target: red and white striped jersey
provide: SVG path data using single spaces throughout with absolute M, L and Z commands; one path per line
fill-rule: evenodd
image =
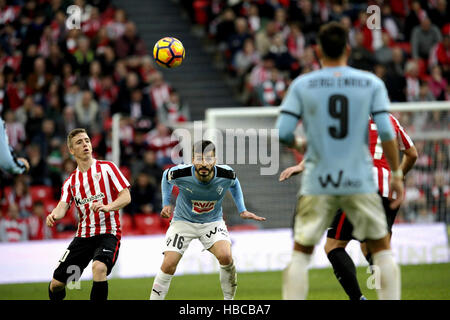
M 93 158 L 93 163 L 87 172 L 82 172 L 77 168 L 68 178 L 63 184 L 60 201 L 67 202 L 70 206 L 73 201 L 79 216 L 79 222 L 76 237 L 86 238 L 101 234 L 114 234 L 119 240 L 121 237 L 121 233 L 119 215 L 119 211 L 109 212 L 94 212 L 89 208 L 93 202 L 102 201 L 105 205 L 115 201 L 122 189 L 130 187 L 129 183 L 114 163 L 107 161 L 100 161 Z
M 379 138 L 376 125 L 372 118 L 369 121 L 369 149 L 374 162 L 373 173 L 375 182 L 380 192 L 383 197 L 388 197 L 389 193 L 390 183 L 389 184 L 391 171 L 383 150 L 380 138 Z M 405 150 L 410 148 L 414 145 L 411 139 L 395 117 L 390 113 L 390 119 L 395 132 L 400 150 Z

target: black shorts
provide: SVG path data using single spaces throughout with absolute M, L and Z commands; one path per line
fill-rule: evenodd
M 69 277 L 74 280 L 79 280 L 73 278 L 74 274 L 80 276 L 91 260 L 103 262 L 107 267 L 107 275 L 109 275 L 117 259 L 120 245 L 120 240 L 115 236 L 111 234 L 103 234 L 88 238 L 75 237 L 59 261 L 59 265 L 54 272 L 53 278 L 61 282 L 66 283 Z
M 353 227 L 351 223 L 348 219 L 343 211 L 339 209 L 336 214 L 330 227 L 328 230 L 327 235 L 328 238 L 345 241 L 349 241 L 355 239 L 352 235 Z M 382 201 L 386 216 L 387 220 L 388 230 L 390 234 L 392 231 L 392 227 L 399 209 L 400 208 L 392 209 L 390 207 L 390 202 L 388 198 L 382 197 Z

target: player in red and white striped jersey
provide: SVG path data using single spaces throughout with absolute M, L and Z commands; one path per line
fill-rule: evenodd
M 79 215 L 78 229 L 75 237 L 63 255 L 58 266 L 54 272 L 52 281 L 49 286 L 49 296 L 51 300 L 62 300 L 65 296 L 65 285 L 69 278 L 73 278 L 73 265 L 78 267 L 78 277 L 92 259 L 93 284 L 91 295 L 91 300 L 106 300 L 108 293 L 107 275 L 109 275 L 117 259 L 121 235 L 119 215 L 119 210 L 129 204 L 131 200 L 129 189 L 129 183 L 114 163 L 107 161 L 102 161 L 92 158 L 92 145 L 89 137 L 84 129 L 74 129 L 69 134 L 67 140 L 69 150 L 77 162 L 77 168 L 66 180 L 63 185 L 60 200 L 56 208 L 47 217 L 47 226 L 54 227 L 55 221 L 64 217 L 73 202 Z
M 327 234 L 327 240 L 325 246 L 325 251 L 333 267 L 336 276 L 351 300 L 356 300 L 365 299 L 361 292 L 356 276 L 356 268 L 350 256 L 346 253 L 345 248 L 350 240 L 354 239 L 352 235 L 353 227 L 346 217 L 345 213 L 339 210 L 336 215 Z M 375 182 L 379 189 L 379 194 L 381 195 L 386 214 L 387 223 L 390 234 L 392 234 L 392 226 L 399 208 L 394 209 L 390 207 L 391 197 L 389 184 L 391 172 L 390 168 L 384 154 L 375 123 L 370 118 L 369 123 L 369 150 L 373 160 L 373 174 Z M 410 171 L 417 158 L 417 151 L 411 139 L 395 117 L 390 113 L 390 118 L 397 137 L 399 149 L 404 153 L 400 167 L 403 171 L 403 175 Z M 284 181 L 290 177 L 303 171 L 303 161 L 297 165 L 288 168 L 281 173 L 280 177 L 280 181 Z M 361 248 L 370 264 L 372 259 L 368 253 L 364 242 L 361 242 Z
M 376 125 L 371 118 L 369 121 L 369 148 L 374 164 L 373 170 L 375 182 L 379 189 L 380 196 L 388 198 L 389 197 L 390 179 L 390 173 L 391 171 L 388 163 L 383 151 L 380 138 L 378 136 Z M 417 151 L 415 150 L 413 142 L 396 118 L 390 113 L 390 119 L 396 134 L 399 149 L 405 153 L 405 157 L 402 160 L 402 165 L 403 173 L 405 174 L 410 170 L 414 163 L 413 159 L 415 159 L 414 155 L 417 155 Z

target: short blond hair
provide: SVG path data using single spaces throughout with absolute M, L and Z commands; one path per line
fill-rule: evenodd
M 87 135 L 87 131 L 83 128 L 76 128 L 72 130 L 71 130 L 68 135 L 67 138 L 67 144 L 69 148 L 72 146 L 72 139 L 77 135 L 81 133 L 86 133 Z

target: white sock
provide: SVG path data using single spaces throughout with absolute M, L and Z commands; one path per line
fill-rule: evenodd
M 293 250 L 291 261 L 290 263 L 283 273 L 283 277 L 282 300 L 305 300 L 307 296 L 308 292 L 309 283 L 308 274 L 308 267 L 311 260 L 312 255 L 297 251 Z
M 156 277 L 155 277 L 150 297 L 150 300 L 164 300 L 167 293 L 169 289 L 170 283 L 173 276 L 174 275 L 167 274 L 160 270 L 159 271 Z
M 230 263 L 232 264 L 226 265 L 220 265 L 220 282 L 224 297 L 224 300 L 233 300 L 236 292 L 237 286 L 237 274 L 234 262 Z
M 384 250 L 373 254 L 373 259 L 374 265 L 379 267 L 380 277 L 380 287 L 377 291 L 378 297 L 381 300 L 400 300 L 401 296 L 401 278 L 400 269 L 394 259 L 393 254 L 391 250 Z

